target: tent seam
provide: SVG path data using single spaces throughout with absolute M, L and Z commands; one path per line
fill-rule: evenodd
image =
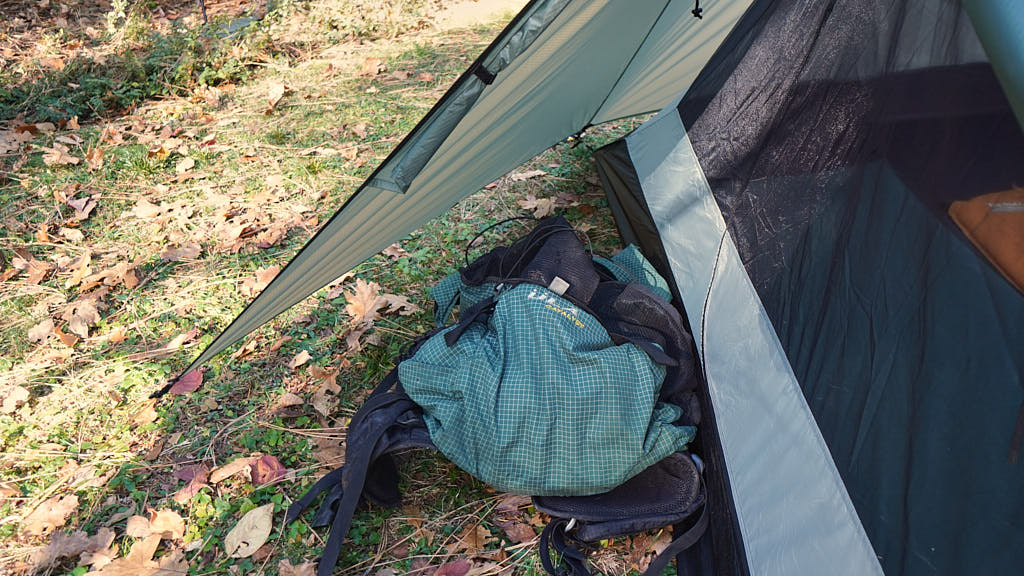
M 621 70 L 615 81 L 611 86 L 602 100 L 591 115 L 586 126 L 591 126 L 598 113 L 602 110 L 608 99 L 614 91 L 636 58 L 640 51 L 646 43 L 652 32 L 665 13 L 672 0 L 666 0 L 657 18 L 655 18 L 644 37 L 638 44 L 632 55 Z

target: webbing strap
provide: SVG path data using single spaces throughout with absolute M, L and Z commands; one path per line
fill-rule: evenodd
M 379 426 L 371 432 L 372 441 L 361 445 L 371 447 L 358 450 L 351 457 L 347 450 L 344 479 L 344 491 L 338 505 L 322 557 L 317 570 L 317 576 L 329 576 L 334 573 L 334 569 L 341 552 L 341 547 L 350 525 L 361 496 L 374 446 L 389 426 Z
M 321 478 L 301 497 L 290 505 L 286 514 L 285 524 L 290 523 L 299 517 L 312 503 L 318 495 L 340 483 L 344 470 L 344 466 L 334 470 Z
M 643 576 L 657 576 L 661 574 L 671 560 L 696 544 L 704 534 L 709 523 L 707 508 L 707 503 L 702 508 L 700 517 L 692 527 L 681 534 L 674 536 L 672 542 L 658 556 L 654 558 Z
M 435 327 L 439 328 L 445 326 L 454 309 L 455 305 L 459 300 L 460 295 L 463 285 L 460 272 L 455 272 L 445 277 L 444 279 L 432 288 L 431 295 L 435 302 Z
M 539 551 L 543 567 L 551 576 L 591 576 L 586 560 L 586 555 L 574 547 L 567 537 L 566 530 L 569 521 L 561 517 L 550 522 L 542 532 L 539 542 Z M 694 546 L 704 534 L 709 523 L 706 503 L 701 509 L 701 515 L 691 528 L 679 534 L 674 535 L 672 542 L 659 554 L 652 561 L 641 576 L 659 576 L 673 559 Z M 566 567 L 556 566 L 549 555 L 552 546 L 561 557 L 561 561 Z
M 609 333 L 612 341 L 617 345 L 628 343 L 635 345 L 647 354 L 651 360 L 663 366 L 672 367 L 678 366 L 679 362 L 674 358 L 670 356 L 656 344 L 652 342 L 638 338 L 615 333 Z
M 553 576 L 591 576 L 587 566 L 585 554 L 570 545 L 566 540 L 566 528 L 569 521 L 563 518 L 553 519 L 543 530 L 539 540 L 539 552 L 544 570 Z M 553 547 L 561 557 L 560 562 L 566 564 L 567 568 L 555 565 L 550 556 L 550 547 Z
M 465 331 L 476 321 L 486 321 L 488 314 L 493 311 L 498 299 L 493 296 L 478 302 L 463 313 L 457 325 L 453 328 L 444 334 L 446 344 L 450 347 L 454 346 Z

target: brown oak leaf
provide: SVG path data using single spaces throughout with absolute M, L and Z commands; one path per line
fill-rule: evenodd
M 47 533 L 64 525 L 68 518 L 78 507 L 78 497 L 74 494 L 66 496 L 54 496 L 43 502 L 23 520 L 28 534 L 39 535 Z
M 54 143 L 53 148 L 40 147 L 44 152 L 43 158 L 44 164 L 48 166 L 77 165 L 82 159 L 70 155 L 70 150 L 66 145 L 59 143 Z
M 228 463 L 212 470 L 209 477 L 210 484 L 216 484 L 228 478 L 244 472 L 247 477 L 249 475 L 250 465 L 254 459 L 253 457 L 244 457 L 235 459 Z
M 360 324 L 371 325 L 379 316 L 378 311 L 387 305 L 387 300 L 380 295 L 380 286 L 374 282 L 368 282 L 358 277 L 353 291 L 343 293 L 347 301 L 345 308 L 351 318 L 351 324 L 355 326 Z
M 108 549 L 114 538 L 114 531 L 108 528 L 100 528 L 94 536 L 89 536 L 85 531 L 76 531 L 71 533 L 63 532 L 55 532 L 47 546 L 33 554 L 32 561 L 36 571 L 43 571 L 55 564 L 63 558 L 73 558 L 85 554 L 94 554 Z
M 89 334 L 89 328 L 100 320 L 97 300 L 89 297 L 83 297 L 73 302 L 65 308 L 62 318 L 67 321 L 70 332 L 82 338 L 87 338 Z

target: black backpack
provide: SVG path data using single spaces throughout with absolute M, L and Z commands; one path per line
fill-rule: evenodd
M 539 538 L 540 557 L 545 570 L 552 575 L 590 576 L 585 551 L 599 541 L 669 527 L 673 529 L 673 542 L 652 561 L 644 576 L 660 574 L 676 558 L 678 574 L 697 574 L 705 564 L 701 550 L 708 546 L 696 546 L 709 524 L 701 459 L 684 451 L 667 456 L 607 493 L 585 496 L 533 496 L 535 509 L 552 517 Z M 542 221 L 526 236 L 510 246 L 497 248 L 461 269 L 461 281 L 467 285 L 482 285 L 500 278 L 545 285 L 556 276 L 568 278 L 578 276 L 580 267 L 592 266 L 601 278 L 592 291 L 597 297 L 586 303 L 616 341 L 629 341 L 670 362 L 662 399 L 680 406 L 686 424 L 698 425 L 701 416 L 695 393 L 697 385 L 693 341 L 675 309 L 639 301 L 637 293 L 601 265 L 576 261 L 565 254 L 584 253 L 571 227 L 560 216 Z M 397 366 L 415 354 L 422 344 L 448 327 L 435 329 L 417 338 L 352 418 L 347 430 L 345 464 L 321 478 L 287 510 L 286 523 L 294 521 L 323 493 L 324 498 L 311 523 L 314 527 L 332 526 L 318 569 L 318 576 L 332 574 L 357 507 L 363 501 L 390 508 L 401 503 L 397 454 L 417 448 L 436 449 L 423 418 L 423 410 L 402 389 Z M 470 322 L 487 322 L 487 302 L 464 311 L 457 327 L 444 334 L 451 344 Z M 642 314 L 625 314 L 624 310 L 644 310 Z

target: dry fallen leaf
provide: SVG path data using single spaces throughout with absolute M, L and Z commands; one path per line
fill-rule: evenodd
M 164 247 L 160 253 L 160 258 L 167 261 L 177 261 L 197 258 L 201 252 L 201 248 L 196 242 L 186 242 L 178 246 L 173 247 L 169 245 Z
M 549 198 L 537 198 L 530 193 L 525 199 L 518 202 L 519 205 L 525 209 L 532 212 L 534 217 L 539 218 L 543 218 L 554 213 L 555 209 L 555 201 Z
M 89 334 L 89 328 L 100 320 L 99 314 L 96 301 L 92 298 L 84 297 L 77 300 L 66 307 L 62 317 L 67 322 L 70 332 L 82 338 L 87 338 Z
M 30 342 L 41 343 L 46 340 L 46 338 L 52 334 L 54 329 L 54 323 L 51 318 L 47 318 L 38 324 L 29 329 L 27 335 Z
M 182 395 L 193 392 L 201 386 L 203 381 L 203 369 L 196 369 L 188 372 L 177 379 L 168 392 L 172 394 Z
M 383 294 L 382 296 L 389 306 L 384 313 L 391 313 L 398 312 L 400 316 L 408 316 L 421 311 L 419 307 L 412 303 L 404 296 L 392 294 Z
M 337 400 L 336 396 L 341 390 L 340 386 L 336 384 L 337 371 L 329 372 L 323 371 L 319 366 L 313 365 L 310 370 L 311 374 L 315 377 L 325 379 L 319 388 L 314 392 L 311 404 L 318 413 L 325 417 L 329 416 L 333 411 Z
M 345 336 L 345 340 L 347 349 L 350 353 L 358 353 L 362 348 L 361 338 L 369 329 L 370 325 L 364 324 L 357 328 L 350 329 Z
M 395 243 L 387 247 L 381 252 L 386 256 L 396 259 L 396 260 L 401 258 L 408 257 L 410 254 L 397 243 Z
M 0 385 L 0 413 L 9 414 L 13 412 L 29 400 L 30 394 L 28 390 L 20 386 L 14 385 Z
M 70 155 L 70 149 L 63 144 L 58 143 L 54 143 L 53 148 L 40 147 L 44 152 L 43 160 L 45 165 L 49 166 L 72 165 L 77 165 L 82 159 Z
M 528 170 L 530 171 L 518 172 L 510 174 L 509 179 L 513 182 L 518 182 L 546 175 L 547 173 L 542 170 Z
M 195 464 L 176 469 L 173 473 L 173 475 L 176 479 L 188 482 L 198 479 L 202 482 L 206 482 L 209 476 L 210 471 L 208 466 L 204 464 Z
M 88 218 L 90 214 L 95 208 L 97 206 L 96 197 L 91 196 L 84 198 L 69 198 L 65 203 L 75 211 L 75 220 L 82 221 Z
M 105 151 L 100 148 L 92 148 L 86 152 L 85 157 L 88 169 L 91 172 L 99 170 L 103 167 Z
M 54 265 L 37 259 L 25 249 L 19 248 L 15 250 L 15 256 L 11 259 L 11 264 L 14 269 L 27 273 L 27 283 L 35 285 L 41 282 L 55 269 Z
M 10 131 L 0 130 L 0 154 L 5 154 L 18 152 L 24 144 L 32 140 L 32 134 L 27 131 L 17 131 L 19 130 Z
M 208 486 L 207 482 L 209 475 L 209 468 L 204 464 L 192 465 L 179 469 L 174 472 L 174 477 L 180 480 L 186 481 L 187 485 L 174 494 L 173 499 L 180 504 L 186 503 L 204 487 Z
M 153 531 L 150 527 L 150 520 L 144 516 L 138 515 L 133 515 L 127 519 L 126 523 L 125 532 L 126 535 L 133 538 L 145 538 L 152 535 Z
M 114 531 L 108 528 L 100 528 L 95 536 L 89 536 L 85 531 L 77 531 L 69 534 L 65 532 L 55 532 L 47 546 L 33 554 L 32 563 L 37 572 L 43 571 L 55 564 L 62 558 L 71 558 L 86 554 L 92 554 L 107 550 L 114 539 Z
M 456 537 L 455 541 L 450 543 L 445 547 L 449 554 L 454 554 L 461 551 L 467 551 L 471 552 L 483 549 L 489 543 L 497 541 L 498 540 L 491 535 L 490 531 L 481 524 L 473 524 L 468 526 Z
M 55 137 L 55 142 L 59 142 L 71 146 L 77 146 L 81 144 L 85 141 L 80 137 L 74 134 L 69 134 Z
M 265 455 L 251 462 L 251 480 L 254 485 L 259 486 L 276 481 L 285 476 L 287 470 L 281 462 L 275 457 L 271 455 Z
M 176 164 L 175 169 L 176 173 L 180 175 L 185 173 L 194 168 L 196 163 L 194 159 L 190 157 L 185 157 Z
M 133 215 L 139 218 L 148 219 L 155 218 L 163 213 L 165 209 L 159 205 L 155 204 L 144 198 L 140 199 L 132 211 Z
M 54 327 L 54 334 L 58 337 L 62 344 L 68 348 L 74 347 L 81 339 L 79 336 L 73 334 L 69 334 L 62 331 L 60 327 Z
M 252 555 L 266 542 L 270 535 L 273 523 L 273 512 L 274 504 L 268 504 L 252 510 L 245 514 L 235 526 L 224 538 L 225 550 L 229 557 L 238 558 L 245 558 Z
M 152 513 L 149 520 L 149 526 L 153 533 L 161 534 L 164 539 L 180 540 L 184 535 L 185 529 L 184 520 L 178 513 L 171 510 L 166 509 Z
M 345 309 L 352 318 L 350 323 L 354 326 L 361 324 L 371 324 L 379 317 L 378 310 L 387 304 L 387 300 L 379 295 L 380 286 L 374 282 L 368 282 L 358 277 L 353 291 L 344 293 L 347 303 Z
M 434 572 L 434 576 L 466 576 L 470 570 L 472 564 L 469 559 L 464 558 L 445 563 Z
M 285 411 L 287 408 L 304 404 L 303 398 L 294 393 L 286 392 L 277 398 L 270 409 L 271 413 L 276 414 Z
M 517 521 L 512 521 L 500 526 L 503 532 L 515 543 L 523 543 L 532 541 L 538 536 L 532 527 L 525 523 Z
M 84 241 L 85 237 L 83 232 L 77 228 L 61 227 L 58 232 L 61 237 L 70 242 L 77 243 Z
M 305 350 L 301 350 L 300 352 L 296 354 L 290 362 L 289 361 L 288 367 L 293 370 L 301 366 L 310 360 L 311 356 L 309 352 Z
M 267 96 L 267 107 L 263 113 L 270 115 L 280 102 L 285 94 L 289 93 L 290 89 L 286 85 L 275 82 L 270 85 Z
M 45 501 L 23 520 L 28 534 L 37 535 L 44 534 L 64 525 L 68 517 L 78 508 L 78 497 L 72 494 L 64 497 L 54 496 Z
M 313 454 L 314 458 L 323 465 L 333 468 L 340 466 L 344 461 L 344 450 L 337 439 L 327 438 L 317 438 L 311 441 L 315 446 Z
M 133 416 L 132 421 L 135 424 L 140 426 L 156 421 L 158 414 L 155 409 L 157 399 L 150 399 L 145 402 L 140 410 Z
M 307 562 L 297 565 L 292 565 L 289 559 L 284 559 L 279 561 L 278 566 L 278 570 L 279 576 L 315 576 L 317 563 L 313 562 Z
M 209 481 L 212 484 L 216 484 L 226 479 L 244 471 L 248 474 L 251 462 L 255 459 L 252 457 L 238 458 L 222 466 L 213 469 L 210 474 Z
M 104 340 L 115 344 L 120 343 L 126 340 L 128 335 L 128 329 L 124 326 L 114 326 L 106 333 L 99 337 Z
M 531 504 L 532 501 L 530 496 L 515 494 L 506 494 L 501 497 L 494 511 L 512 514 L 517 512 L 520 508 Z
M 180 550 L 174 550 L 162 558 L 157 562 L 152 559 L 161 540 L 160 535 L 153 535 L 134 542 L 128 555 L 123 558 L 114 560 L 98 571 L 90 572 L 89 575 L 102 576 L 180 576 L 187 573 L 189 568 L 187 562 L 184 558 L 184 552 Z
M 362 64 L 359 73 L 360 76 L 368 76 L 370 77 L 375 76 L 387 70 L 386 64 L 379 58 L 372 57 L 366 59 Z
M 256 271 L 255 277 L 246 278 L 242 284 L 242 292 L 248 296 L 253 296 L 265 289 L 281 270 L 280 265 L 274 265 Z

